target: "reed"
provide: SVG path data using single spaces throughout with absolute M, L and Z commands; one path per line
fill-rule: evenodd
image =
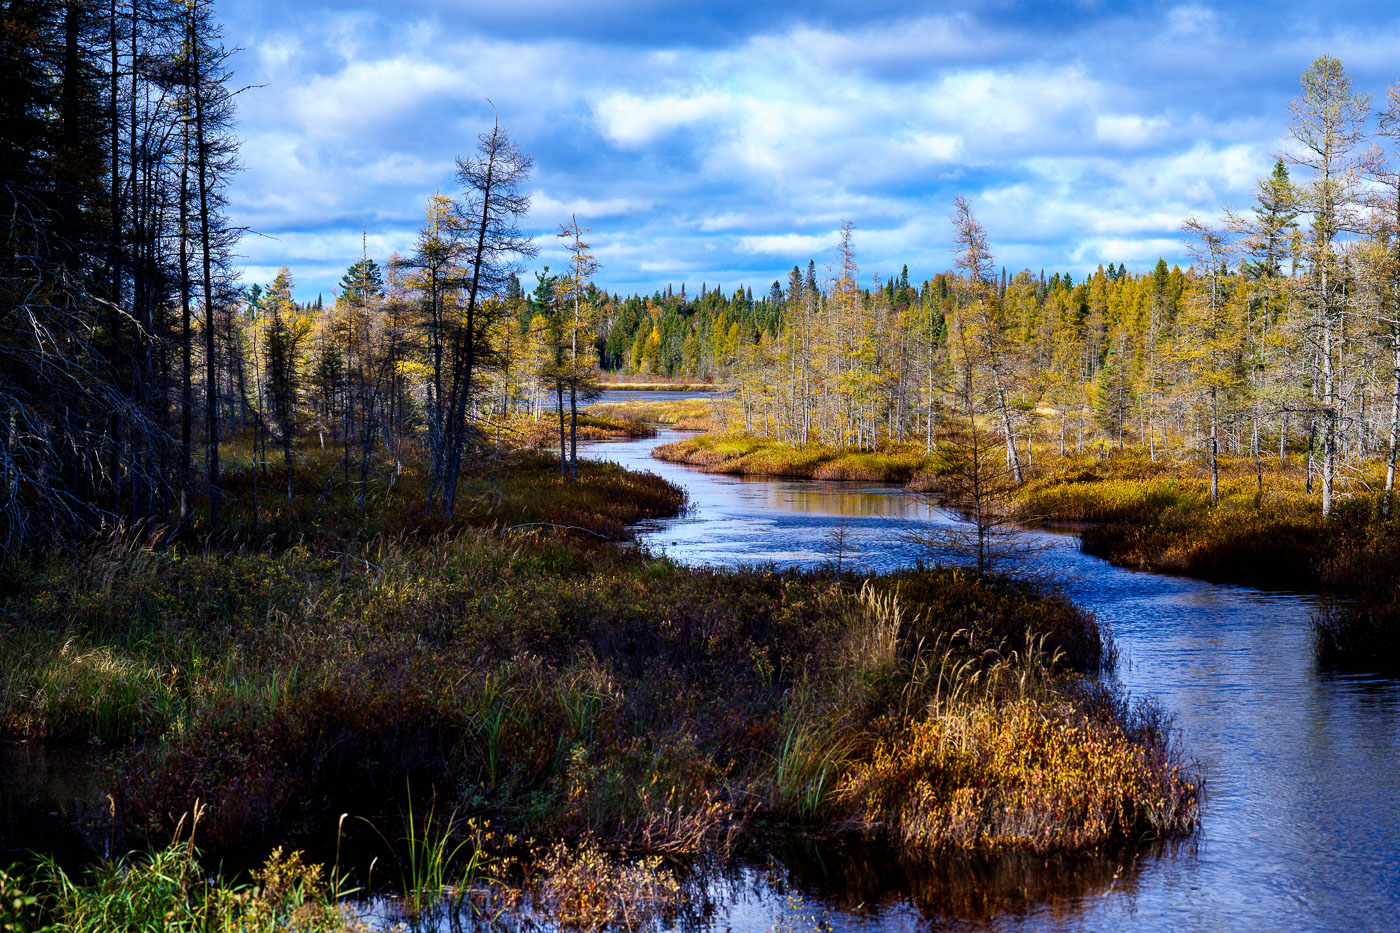
M 543 860 L 540 880 L 533 898 L 542 912 L 562 928 L 590 933 L 606 929 L 635 930 L 642 927 L 653 927 L 660 921 L 672 917 L 684 898 L 684 892 L 672 873 L 666 870 L 659 858 L 653 857 L 627 862 L 609 854 L 590 842 L 577 846 L 556 845 Z

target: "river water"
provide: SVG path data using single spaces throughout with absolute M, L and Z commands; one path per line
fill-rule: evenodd
M 1205 774 L 1206 794 L 1199 837 L 1167 850 L 1116 859 L 945 858 L 914 865 L 867 854 L 791 853 L 767 866 L 746 866 L 711 886 L 706 913 L 688 926 L 742 932 L 775 929 L 896 930 L 969 928 L 983 930 L 1400 930 L 1400 681 L 1319 671 L 1310 653 L 1309 597 L 1118 569 L 1079 551 L 1074 536 L 1036 533 L 1040 560 L 1070 597 L 1108 622 L 1121 652 L 1117 675 L 1134 696 L 1158 701 L 1174 718 L 1184 747 Z M 666 430 L 656 439 L 590 444 L 586 455 L 657 473 L 687 489 L 692 506 L 683 517 L 643 525 L 640 540 L 652 550 L 689 564 L 812 566 L 836 560 L 871 570 L 890 569 L 910 561 L 904 532 L 954 521 L 913 494 L 893 486 L 720 476 L 650 458 L 653 447 L 684 435 Z

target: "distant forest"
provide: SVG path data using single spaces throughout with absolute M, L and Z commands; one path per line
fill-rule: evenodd
M 416 241 L 395 257 L 351 257 L 338 294 L 309 304 L 294 302 L 292 270 L 251 289 L 237 282 L 238 230 L 224 196 L 237 164 L 234 79 L 211 0 L 118 0 L 105 4 L 37 0 L 0 6 L 0 206 L 7 221 L 0 249 L 0 543 L 7 552 L 119 525 L 161 527 L 163 536 L 218 533 L 229 465 L 257 477 L 280 458 L 290 485 L 299 443 L 311 436 L 340 450 L 346 488 L 362 502 L 373 483 L 390 483 L 410 459 L 431 476 L 428 507 L 451 513 L 462 468 L 499 425 L 588 399 L 605 373 L 644 374 L 730 386 L 734 427 L 791 441 L 863 447 L 919 439 L 931 450 L 949 425 L 972 417 L 995 424 L 1016 470 L 1037 444 L 1147 447 L 1152 455 L 1301 454 L 1316 465 L 1325 510 L 1347 461 L 1380 454 L 1394 463 L 1400 415 L 1400 94 L 1393 88 L 1379 109 L 1353 90 L 1340 62 L 1324 57 L 1309 67 L 1292 109 L 1290 154 L 1260 181 L 1253 209 L 1213 225 L 1189 220 L 1182 229 L 1196 257 L 1190 268 L 1104 266 L 1087 279 L 1001 267 L 967 200 L 951 206 L 955 268 L 918 279 L 862 275 L 854 226 L 844 225 L 830 266 L 810 261 L 762 292 L 708 285 L 621 298 L 600 288 L 585 217 L 558 229 L 570 257 L 566 267 L 520 278 L 537 247 L 525 232 L 532 162 L 500 125 L 488 127 L 457 163 L 458 195 L 432 198 Z M 278 494 L 253 482 L 252 496 Z

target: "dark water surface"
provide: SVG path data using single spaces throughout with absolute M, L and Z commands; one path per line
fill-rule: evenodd
M 914 865 L 825 854 L 785 857 L 773 866 L 745 868 L 710 890 L 716 901 L 698 926 L 718 930 L 810 929 L 824 922 L 836 929 L 1135 930 L 1400 930 L 1400 681 L 1376 677 L 1319 671 L 1310 648 L 1310 598 L 1120 569 L 1080 552 L 1073 536 L 1038 533 L 1042 561 L 1076 602 L 1108 621 L 1121 651 L 1118 675 L 1134 696 L 1156 699 L 1174 716 L 1187 754 L 1200 762 L 1207 788 L 1200 836 L 1188 844 L 1130 859 L 1070 861 L 1020 856 Z M 687 489 L 693 506 L 683 517 L 643 525 L 640 538 L 648 547 L 685 563 L 729 566 L 746 563 L 811 566 L 841 558 L 847 565 L 889 570 L 911 560 L 902 532 L 953 521 L 912 494 L 890 486 L 720 476 L 653 460 L 651 448 L 683 435 L 665 431 L 656 439 L 590 445 L 586 455 L 657 473 Z

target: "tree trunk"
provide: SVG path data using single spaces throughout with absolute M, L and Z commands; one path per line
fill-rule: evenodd
M 1400 445 L 1400 325 L 1392 325 L 1391 333 L 1392 369 L 1391 375 L 1392 393 L 1387 456 L 1387 467 L 1382 507 L 1384 514 L 1388 515 L 1394 491 L 1397 455 L 1397 450 Z
M 576 480 L 578 476 L 577 457 L 577 422 L 578 418 L 577 401 L 577 388 L 576 378 L 570 381 L 570 467 L 571 477 Z
M 568 478 L 568 460 L 566 446 L 566 439 L 563 400 L 563 380 L 556 380 L 556 407 L 558 424 L 561 477 Z
M 189 38 L 194 72 L 195 133 L 200 230 L 200 243 L 202 256 L 204 309 L 205 317 L 207 453 L 211 527 L 215 534 L 220 530 L 220 509 L 219 416 L 217 404 L 218 370 L 215 317 L 213 296 L 210 216 L 208 192 L 209 184 L 203 106 L 203 83 L 198 56 L 199 44 L 194 33 L 193 9 L 191 9 L 190 32 Z
M 1209 442 L 1211 480 L 1210 491 L 1212 504 L 1218 504 L 1219 500 L 1218 440 L 1218 424 L 1219 420 L 1217 408 L 1217 389 L 1212 385 L 1211 392 L 1211 420 Z

